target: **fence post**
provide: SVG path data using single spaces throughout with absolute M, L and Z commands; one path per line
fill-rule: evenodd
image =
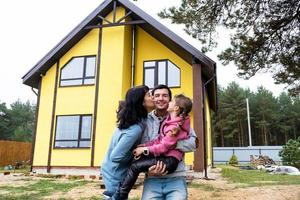
M 259 155 L 261 155 L 261 149 L 259 147 Z

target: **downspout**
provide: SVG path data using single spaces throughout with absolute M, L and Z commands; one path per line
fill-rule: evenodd
M 31 89 L 33 92 L 37 97 L 37 103 L 35 113 L 35 120 L 34 133 L 32 135 L 32 145 L 31 150 L 30 167 L 30 172 L 32 172 L 33 168 L 33 161 L 34 153 L 35 143 L 37 124 L 38 114 L 39 104 L 40 94 L 39 96 L 41 88 L 40 85 L 42 80 L 41 79 L 39 83 L 39 87 L 38 94 L 33 88 L 32 86 Z
M 31 87 L 32 92 L 37 96 L 38 96 L 38 92 L 35 91 L 33 87 Z
M 131 87 L 134 87 L 135 83 L 134 84 L 135 76 L 135 52 L 136 36 L 136 26 L 134 25 L 132 25 L 132 51 L 131 62 L 132 66 L 131 67 Z
M 203 138 L 204 142 L 203 140 L 204 152 L 204 179 L 209 180 L 215 180 L 213 179 L 208 178 L 207 171 L 207 152 L 206 147 L 207 149 L 206 138 L 206 120 L 205 103 L 206 85 L 211 82 L 211 81 L 215 79 L 216 75 L 214 72 L 214 75 L 207 81 L 203 84 L 202 92 L 203 100 L 203 132 L 204 130 Z M 213 152 L 212 153 L 213 155 Z

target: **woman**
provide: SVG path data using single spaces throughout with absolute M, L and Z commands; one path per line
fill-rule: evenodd
M 105 185 L 106 191 L 103 193 L 105 197 L 111 197 L 115 192 L 120 183 L 126 175 L 129 166 L 133 158 L 132 151 L 140 142 L 140 141 L 144 128 L 143 120 L 147 118 L 148 110 L 154 107 L 152 97 L 149 92 L 149 88 L 146 86 L 138 86 L 128 90 L 125 98 L 125 102 L 119 106 L 117 113 L 117 127 L 114 133 L 107 153 L 101 166 L 101 172 L 103 179 Z

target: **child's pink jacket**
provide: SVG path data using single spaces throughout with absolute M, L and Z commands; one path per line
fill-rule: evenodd
M 150 153 L 154 155 L 154 156 L 158 156 L 162 154 L 166 156 L 170 156 L 174 157 L 180 161 L 182 160 L 183 154 L 184 153 L 177 149 L 175 149 L 176 147 L 177 141 L 181 140 L 186 139 L 189 137 L 190 125 L 190 118 L 187 116 L 184 121 L 179 132 L 178 132 L 176 136 L 173 136 L 167 133 L 178 127 L 179 123 L 181 123 L 182 119 L 181 117 L 177 117 L 173 119 L 171 119 L 169 115 L 162 123 L 160 129 L 160 133 L 159 137 L 153 140 L 146 143 L 146 145 L 148 148 Z

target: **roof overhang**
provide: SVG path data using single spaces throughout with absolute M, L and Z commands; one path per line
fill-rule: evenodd
M 144 20 L 146 23 L 138 25 L 152 36 L 173 51 L 191 65 L 195 59 L 201 64 L 201 70 L 206 80 L 217 74 L 215 69 L 216 63 L 197 49 L 184 40 L 138 7 L 129 1 L 127 0 L 117 0 L 118 4 L 133 12 L 130 16 L 133 20 Z M 98 15 L 105 16 L 109 14 L 113 9 L 114 0 L 106 0 L 101 4 L 77 26 L 51 50 L 33 67 L 22 77 L 23 83 L 34 88 L 38 88 L 39 83 L 41 76 L 46 73 L 48 69 L 52 66 L 80 40 L 91 30 L 85 28 L 88 26 L 97 25 L 100 19 L 99 19 Z M 212 93 L 216 94 L 216 84 Z M 215 95 L 208 95 L 214 99 L 216 99 Z

